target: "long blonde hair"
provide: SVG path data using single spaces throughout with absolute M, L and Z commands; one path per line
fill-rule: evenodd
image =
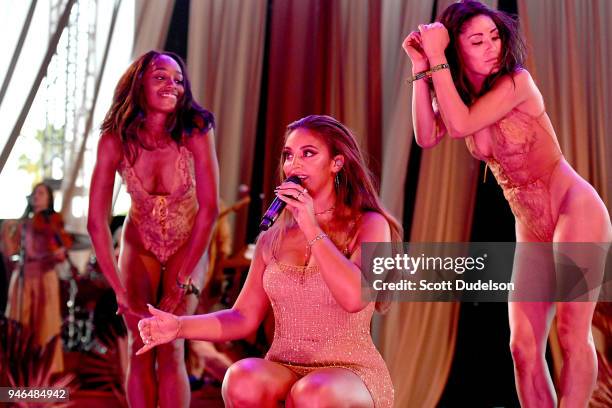
M 333 117 L 324 115 L 310 115 L 291 123 L 287 127 L 284 139 L 284 144 L 293 131 L 299 129 L 306 129 L 314 133 L 321 138 L 326 145 L 332 157 L 339 155 L 344 156 L 344 163 L 341 170 L 337 173 L 335 187 L 337 198 L 337 203 L 342 203 L 345 208 L 349 209 L 351 219 L 357 219 L 361 213 L 370 211 L 380 213 L 387 221 L 391 231 L 391 241 L 396 242 L 402 241 L 403 231 L 401 224 L 384 208 L 378 195 L 373 175 L 368 168 L 361 150 L 354 136 L 348 128 Z M 289 212 L 285 211 L 268 231 L 260 236 L 261 243 L 274 254 L 278 253 L 281 243 L 286 232 L 297 224 Z M 377 300 L 376 309 L 382 312 L 388 308 L 389 302 Z M 284 180 L 283 161 L 280 159 L 279 168 L 280 183 Z M 338 212 L 342 210 L 341 205 L 336 205 L 334 212 L 335 217 L 341 216 Z

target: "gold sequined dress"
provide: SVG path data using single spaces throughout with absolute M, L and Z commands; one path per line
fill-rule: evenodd
M 275 319 L 275 328 L 273 342 L 265 358 L 284 365 L 301 377 L 319 368 L 336 367 L 348 369 L 361 378 L 371 395 L 376 408 L 389 408 L 393 406 L 394 390 L 388 370 L 383 359 L 372 342 L 370 331 L 370 323 L 375 306 L 373 302 L 357 313 L 348 313 L 338 304 L 329 290 L 317 266 L 296 266 L 284 264 L 273 259 L 264 272 L 263 279 L 264 289 L 270 299 Z

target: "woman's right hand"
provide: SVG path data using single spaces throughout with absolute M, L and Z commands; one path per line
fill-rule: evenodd
M 148 351 L 154 347 L 161 344 L 167 343 L 174 340 L 178 337 L 181 327 L 181 322 L 177 316 L 160 310 L 149 304 L 147 305 L 152 317 L 143 319 L 138 322 L 138 327 L 144 346 L 136 352 L 136 356 L 142 354 Z
M 411 60 L 413 67 L 417 67 L 427 69 L 429 63 L 426 55 L 422 47 L 421 36 L 420 31 L 413 31 L 406 37 L 402 45 L 403 48 Z

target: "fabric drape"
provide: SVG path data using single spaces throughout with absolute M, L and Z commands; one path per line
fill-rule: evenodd
M 216 147 L 220 170 L 220 196 L 229 206 L 239 198 L 239 185 L 247 185 L 251 183 L 253 163 L 254 153 L 262 77 L 264 46 L 266 27 L 267 0 L 244 1 L 240 0 L 202 0 L 190 3 L 188 55 L 187 62 L 191 76 L 193 93 L 196 100 L 215 115 L 217 127 L 215 131 Z M 242 211 L 237 220 L 240 230 L 235 240 L 240 246 L 243 241 L 243 228 L 246 220 Z

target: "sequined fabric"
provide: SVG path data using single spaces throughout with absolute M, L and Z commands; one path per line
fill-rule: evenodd
M 492 153 L 489 157 L 481 153 L 472 136 L 466 137 L 466 143 L 471 154 L 476 158 L 485 161 L 501 187 L 515 217 L 541 241 L 546 242 L 552 241 L 556 221 L 553 216 L 551 208 L 550 181 L 552 173 L 562 156 L 554 131 L 546 114 L 534 117 L 515 108 L 506 116 L 491 126 L 491 145 Z
M 334 299 L 316 266 L 303 267 L 283 264 L 275 260 L 266 269 L 263 278 L 264 289 L 270 299 L 275 318 L 275 327 L 274 338 L 266 359 L 281 363 L 302 377 L 318 368 L 339 367 L 350 370 L 360 377 L 372 396 L 376 408 L 389 408 L 393 406 L 393 388 L 389 373 L 383 359 L 372 342 L 370 331 L 370 324 L 374 308 L 373 302 L 358 313 L 348 313 Z
M 183 146 L 179 146 L 179 155 L 176 162 L 175 184 L 174 189 L 169 195 L 156 195 L 150 194 L 144 189 L 140 180 L 134 170 L 126 160 L 122 161 L 119 171 L 126 185 L 132 201 L 129 216 L 131 221 L 136 225 L 145 248 L 154 254 L 161 263 L 165 263 L 185 242 L 189 238 L 198 206 L 195 189 L 195 180 L 192 154 Z

